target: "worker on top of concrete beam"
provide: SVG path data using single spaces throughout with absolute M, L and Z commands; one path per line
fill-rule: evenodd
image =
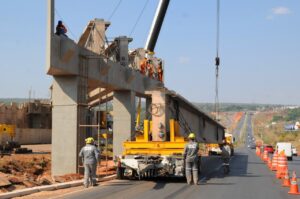
M 88 137 L 90 138 L 85 139 L 86 143 L 86 147 L 85 145 L 81 150 L 79 154 L 79 157 L 83 158 L 84 170 L 84 187 L 88 189 L 89 185 L 94 186 L 96 185 L 96 172 L 99 154 L 99 152 L 95 145 L 92 143 L 94 143 L 94 139 L 92 137 Z
M 61 35 L 67 37 L 66 32 L 67 34 L 67 28 L 64 26 L 62 21 L 60 20 L 59 19 L 57 26 L 56 25 L 56 30 L 55 34 L 60 36 Z
M 184 154 L 185 167 L 185 171 L 187 182 L 188 184 L 192 184 L 192 182 L 196 185 L 198 185 L 198 177 L 199 159 L 198 154 L 199 150 L 199 146 L 197 142 L 195 140 L 195 135 L 194 133 L 190 133 L 188 137 L 189 141 L 185 146 L 183 156 Z
M 157 69 L 157 71 L 158 75 L 157 73 L 158 79 L 159 81 L 163 82 L 163 71 L 162 62 L 160 59 L 159 61 Z

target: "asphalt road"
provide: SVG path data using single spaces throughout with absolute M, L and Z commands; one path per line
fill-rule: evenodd
M 77 192 L 62 196 L 57 198 L 78 199 L 98 199 L 102 198 L 125 199 L 158 199 L 162 198 L 169 199 L 174 198 L 183 199 L 209 198 L 216 199 L 269 199 L 267 198 L 278 199 L 294 198 L 299 197 L 288 195 L 288 188 L 281 187 L 281 181 L 277 180 L 274 173 L 270 171 L 264 163 L 255 155 L 255 151 L 245 147 L 236 150 L 236 154 L 231 160 L 231 171 L 229 175 L 225 176 L 222 171 L 220 157 L 209 157 L 203 159 L 203 172 L 200 185 L 187 185 L 183 179 L 173 180 L 175 179 L 159 179 L 155 181 L 143 181 L 115 180 L 99 185 L 101 186 L 81 190 Z M 290 169 L 299 170 L 300 158 L 296 157 L 293 162 L 289 162 Z M 251 121 L 251 117 L 247 117 L 247 133 L 252 134 Z
M 237 125 L 232 134 L 233 134 L 233 135 L 236 139 L 240 137 L 240 134 L 244 123 L 246 118 L 244 113 L 242 117 L 240 120 Z

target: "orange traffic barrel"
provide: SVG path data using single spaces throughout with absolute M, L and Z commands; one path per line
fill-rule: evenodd
M 266 162 L 268 161 L 268 151 L 265 150 L 263 153 L 263 161 Z
M 284 152 L 281 152 L 278 158 L 278 164 L 276 176 L 278 178 L 282 178 L 284 177 L 284 173 L 287 169 L 288 171 L 288 168 L 287 159 Z
M 274 171 L 278 170 L 277 169 L 278 163 L 278 154 L 276 150 L 273 155 L 272 164 L 271 170 Z

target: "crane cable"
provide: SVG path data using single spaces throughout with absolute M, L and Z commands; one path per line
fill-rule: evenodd
M 220 25 L 220 0 L 217 0 L 217 14 L 216 29 L 217 27 L 216 36 L 216 49 L 215 66 L 215 78 L 216 76 L 215 85 L 215 107 L 214 105 L 215 119 L 218 120 L 219 120 L 219 98 L 218 94 L 219 86 L 219 67 L 220 63 L 219 52 L 219 45 L 220 29 L 219 31 Z

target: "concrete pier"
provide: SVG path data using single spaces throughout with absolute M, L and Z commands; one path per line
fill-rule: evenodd
M 84 128 L 79 128 L 79 124 L 84 124 L 85 122 L 86 108 L 82 102 L 80 98 L 80 89 L 79 91 L 80 78 L 75 76 L 71 77 L 54 77 L 53 86 L 52 101 L 53 105 L 52 114 L 52 158 L 52 175 L 62 175 L 68 173 L 78 173 L 78 154 L 80 149 L 84 144 L 84 140 L 86 136 L 86 132 Z
M 116 91 L 114 92 L 113 103 L 113 115 L 114 119 L 113 128 L 113 149 L 114 156 L 117 155 L 121 155 L 123 150 L 123 142 L 127 140 L 130 141 L 132 140 L 134 135 L 135 129 L 135 114 L 136 110 L 135 97 L 135 93 L 132 91 Z

